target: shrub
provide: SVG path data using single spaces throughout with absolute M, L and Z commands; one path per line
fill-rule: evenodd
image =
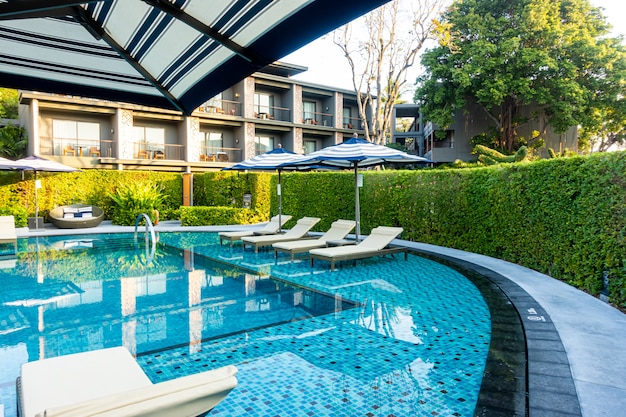
M 184 206 L 180 208 L 180 220 L 182 226 L 226 225 L 241 224 L 252 224 L 264 221 L 265 216 L 254 209 L 227 207 L 208 207 L 204 206 L 200 207 L 197 206 L 191 207 Z
M 143 213 L 147 215 L 153 223 L 157 224 L 159 215 L 158 211 L 165 197 L 161 192 L 160 188 L 148 183 L 131 183 L 119 185 L 115 193 L 111 193 L 110 197 L 115 204 L 112 217 L 112 223 L 119 225 L 134 225 L 138 216 Z
M 0 216 L 14 216 L 15 226 L 18 227 L 27 227 L 27 212 L 25 208 L 20 206 L 12 206 L 10 207 L 0 207 Z

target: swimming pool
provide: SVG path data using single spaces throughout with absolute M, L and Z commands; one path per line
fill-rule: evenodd
M 146 265 L 147 248 L 136 247 L 131 234 L 89 235 L 30 238 L 21 242 L 18 261 L 0 270 L 1 283 L 0 332 L 1 399 L 6 417 L 15 415 L 15 381 L 21 363 L 74 352 L 123 345 L 131 350 L 153 383 L 229 364 L 237 365 L 239 385 L 211 415 L 396 416 L 435 415 L 469 416 L 474 414 L 491 338 L 491 315 L 484 298 L 473 283 L 454 269 L 413 254 L 405 261 L 402 256 L 359 261 L 356 267 L 349 262 L 333 273 L 322 261 L 311 267 L 304 258 L 291 263 L 288 256 L 275 259 L 273 252 L 242 251 L 241 247 L 220 246 L 215 233 L 159 233 L 159 242 L 151 264 Z

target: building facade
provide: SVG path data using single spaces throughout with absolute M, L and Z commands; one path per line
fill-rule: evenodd
M 122 103 L 78 97 L 26 91 L 20 92 L 20 124 L 28 131 L 29 145 L 28 154 L 37 155 L 81 169 L 143 169 L 182 172 L 195 172 L 217 170 L 273 149 L 279 145 L 288 150 L 301 154 L 306 154 L 330 145 L 340 143 L 357 132 L 363 134 L 364 126 L 359 115 L 355 92 L 295 80 L 290 77 L 305 71 L 305 67 L 281 63 L 276 63 L 245 79 L 206 102 L 189 116 L 173 111 Z M 367 120 L 372 120 L 370 108 Z

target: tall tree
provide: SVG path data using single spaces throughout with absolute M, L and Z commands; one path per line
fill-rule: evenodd
M 587 128 L 590 135 L 600 128 L 601 115 L 595 111 L 602 107 L 601 114 L 622 111 L 625 89 L 625 51 L 620 39 L 608 37 L 609 26 L 599 8 L 592 7 L 587 0 L 454 0 L 444 15 L 439 30 L 439 45 L 423 55 L 422 62 L 427 71 L 419 80 L 415 100 L 421 103 L 425 117 L 443 127 L 448 126 L 457 112 L 463 110 L 469 100 L 477 104 L 492 121 L 499 148 L 512 152 L 521 145 L 516 129 L 529 121 L 530 117 L 521 117 L 521 106 L 530 105 L 534 110 L 531 117 L 536 119 L 541 127 L 539 135 L 529 138 L 530 142 L 543 139 L 548 125 L 560 134 L 572 126 Z
M 392 0 L 364 17 L 333 32 L 333 42 L 341 48 L 352 70 L 352 82 L 358 97 L 358 104 L 360 116 L 363 121 L 368 119 L 366 112 L 369 107 L 373 109 L 372 126 L 364 126 L 367 139 L 376 143 L 385 144 L 389 135 L 393 107 L 407 87 L 407 72 L 415 64 L 416 58 L 427 40 L 432 38 L 436 27 L 434 19 L 441 11 L 446 0 L 422 0 L 417 2 L 408 0 Z

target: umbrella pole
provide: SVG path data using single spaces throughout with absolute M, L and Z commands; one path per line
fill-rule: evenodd
M 279 232 L 282 232 L 282 218 L 281 220 L 282 212 L 282 208 L 281 177 L 281 171 L 279 168 L 278 173 L 277 195 L 278 203 L 278 212 L 279 228 Z
M 354 179 L 355 183 L 355 211 L 356 233 L 356 242 L 359 243 L 360 229 L 360 210 L 359 197 L 358 174 L 358 164 L 355 163 L 355 175 Z
M 38 200 L 37 181 L 37 170 L 35 170 L 34 173 L 34 187 L 35 207 L 35 218 L 34 220 L 36 225 L 35 229 L 38 230 Z

